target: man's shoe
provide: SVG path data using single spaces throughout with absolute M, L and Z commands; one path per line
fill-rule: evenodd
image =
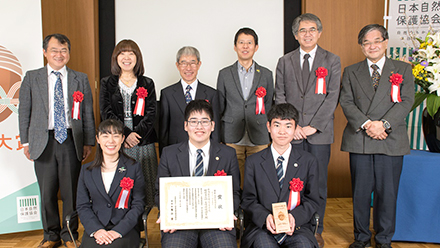
M 369 241 L 364 241 L 366 242 L 355 240 L 356 241 L 352 243 L 349 247 L 350 248 L 360 248 L 371 247 L 371 242 Z
M 319 246 L 319 248 L 323 248 L 325 243 L 323 239 L 321 234 L 317 233 L 316 232 L 315 237 Z
M 381 243 L 376 243 L 376 248 L 392 248 L 391 245 L 391 243 L 387 243 L 379 244 Z
M 61 240 L 57 241 L 51 241 L 43 239 L 40 243 L 38 247 L 36 248 L 55 248 L 60 246 L 61 244 Z
M 70 248 L 76 248 L 81 246 L 81 242 L 78 240 L 74 241 L 76 242 L 76 247 L 73 241 L 66 241 L 64 244 L 65 247 Z

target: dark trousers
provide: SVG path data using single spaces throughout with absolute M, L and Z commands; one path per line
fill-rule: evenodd
M 161 244 L 163 248 L 172 248 L 176 247 L 183 248 L 197 248 L 199 244 L 201 248 L 222 248 L 227 247 L 236 248 L 237 246 L 235 235 L 235 229 L 232 229 L 232 231 L 221 231 L 218 229 L 202 229 L 200 230 L 178 230 L 173 233 L 162 233 Z
M 60 238 L 66 241 L 70 241 L 71 239 L 68 233 L 65 221 L 65 216 L 71 213 L 75 210 L 77 185 L 81 164 L 77 157 L 71 130 L 68 130 L 68 138 L 60 145 L 54 138 L 53 131 L 49 131 L 49 139 L 46 147 L 41 156 L 34 163 L 36 175 L 40 190 L 41 198 L 41 214 L 44 233 L 44 239 L 57 242 Z M 58 189 L 60 190 L 61 198 L 63 202 L 63 220 L 62 229 L 60 225 L 58 202 Z M 76 240 L 78 237 L 77 229 L 78 227 L 78 219 L 76 218 L 70 223 Z
M 331 144 L 320 145 L 310 144 L 306 139 L 302 143 L 298 144 L 291 144 L 296 148 L 304 150 L 310 153 L 316 157 L 318 161 L 319 171 L 319 196 L 320 198 L 318 212 L 320 219 L 318 229 L 318 233 L 323 233 L 323 228 L 324 218 L 326 205 L 327 195 L 327 184 L 328 168 L 328 164 L 330 159 L 331 149 Z
M 307 237 L 300 233 L 300 234 L 295 233 L 290 236 L 288 234 L 284 242 L 280 245 L 277 242 L 272 234 L 266 231 L 261 231 L 256 237 L 255 242 L 254 240 L 252 248 L 308 248 L 312 248 L 316 246 L 307 238 Z
M 356 240 L 365 242 L 371 240 L 371 232 L 369 231 L 371 198 L 371 193 L 374 192 L 373 207 L 373 225 L 376 233 L 375 237 L 376 243 L 391 243 L 391 238 L 393 237 L 395 229 L 396 203 L 399 183 L 403 162 L 403 156 L 389 156 L 381 154 L 360 154 L 350 153 L 350 166 L 353 196 L 353 207 L 354 235 Z

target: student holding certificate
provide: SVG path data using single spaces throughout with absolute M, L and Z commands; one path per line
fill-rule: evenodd
M 156 203 L 159 207 L 159 178 L 164 177 L 186 177 L 213 176 L 219 171 L 223 171 L 228 175 L 232 176 L 233 188 L 234 209 L 238 209 L 240 201 L 240 180 L 239 169 L 236 154 L 234 149 L 225 145 L 215 142 L 211 142 L 210 137 L 212 131 L 214 131 L 215 123 L 213 120 L 213 111 L 210 103 L 205 100 L 195 100 L 188 103 L 184 112 L 185 121 L 182 125 L 188 134 L 189 140 L 173 145 L 164 148 L 161 157 L 158 170 L 158 175 L 156 183 Z M 199 242 L 202 248 L 226 247 L 237 247 L 235 235 L 235 230 L 231 228 L 221 228 L 217 229 L 163 230 L 161 242 L 163 248 L 172 247 L 191 247 L 198 248 Z M 160 217 L 157 222 L 160 223 Z

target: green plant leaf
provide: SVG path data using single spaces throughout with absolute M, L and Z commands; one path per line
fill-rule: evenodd
M 417 107 L 427 98 L 429 94 L 428 94 L 421 92 L 416 92 L 415 94 L 415 98 L 414 103 L 411 109 L 412 112 L 416 107 Z
M 434 117 L 434 116 L 437 112 L 440 107 L 440 97 L 434 94 L 429 94 L 427 98 L 427 110 L 429 114 L 433 119 Z

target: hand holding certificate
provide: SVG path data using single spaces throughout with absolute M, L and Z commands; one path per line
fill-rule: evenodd
M 226 228 L 233 228 L 233 203 L 232 176 L 220 176 L 216 177 L 208 176 L 202 177 L 165 177 L 159 179 L 160 189 L 160 212 L 161 216 L 160 227 L 161 230 L 170 229 L 203 229 Z

